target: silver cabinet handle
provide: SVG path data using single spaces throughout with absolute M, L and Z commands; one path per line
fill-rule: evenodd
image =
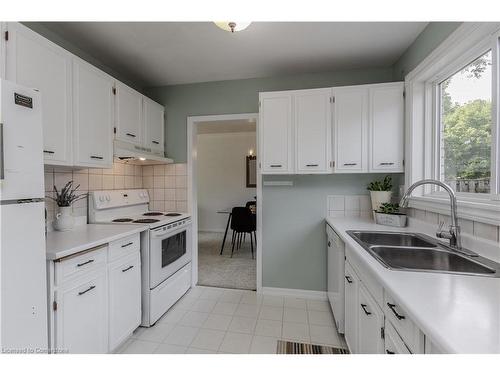
M 135 139 L 136 135 L 131 133 L 130 133 L 126 133 L 127 136 L 134 137 Z
M 87 261 L 82 263 L 77 264 L 77 267 L 81 267 L 83 266 L 91 263 L 94 262 L 94 259 L 91 259 Z
M 91 286 L 87 289 L 78 293 L 79 297 L 80 296 L 87 293 L 88 292 L 96 288 L 96 286 L 94 285 L 92 286 Z
M 380 165 L 383 166 L 394 165 L 394 162 L 381 162 Z
M 342 165 L 347 166 L 354 166 L 358 164 L 356 163 L 345 163 Z
M 4 180 L 5 176 L 4 159 L 4 144 L 3 127 L 3 123 L 0 123 L 0 180 Z
M 316 164 L 307 164 L 306 167 L 317 167 L 320 165 Z
M 122 272 L 126 272 L 135 267 L 132 265 L 124 269 L 122 269 Z

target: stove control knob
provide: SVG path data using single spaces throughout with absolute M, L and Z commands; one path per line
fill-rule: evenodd
M 99 200 L 100 202 L 104 202 L 105 199 L 104 196 L 99 196 Z
M 108 194 L 106 197 L 106 201 L 109 202 L 110 202 L 110 197 Z

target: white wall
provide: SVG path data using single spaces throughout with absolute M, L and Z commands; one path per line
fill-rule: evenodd
M 248 201 L 253 200 L 256 193 L 256 188 L 246 188 L 246 159 L 249 149 L 255 150 L 256 144 L 256 132 L 239 132 L 235 133 L 198 134 L 197 156 L 198 213 L 198 226 L 200 231 L 224 231 L 228 216 L 221 214 L 217 214 L 217 210 L 231 207 L 244 205 Z

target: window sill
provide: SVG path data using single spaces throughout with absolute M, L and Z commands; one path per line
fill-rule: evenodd
M 459 218 L 500 226 L 500 201 L 488 200 L 479 201 L 464 200 L 460 197 L 457 197 L 457 213 Z M 450 216 L 450 207 L 449 198 L 436 196 L 424 196 L 422 197 L 411 197 L 409 201 L 409 207 L 412 208 L 433 212 Z

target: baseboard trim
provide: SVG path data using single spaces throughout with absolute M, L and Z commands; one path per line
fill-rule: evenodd
M 318 300 L 327 301 L 327 293 L 324 291 L 315 291 L 311 290 L 291 289 L 281 288 L 267 287 L 262 287 L 262 294 L 267 295 L 286 296 L 299 298 L 312 299 Z

